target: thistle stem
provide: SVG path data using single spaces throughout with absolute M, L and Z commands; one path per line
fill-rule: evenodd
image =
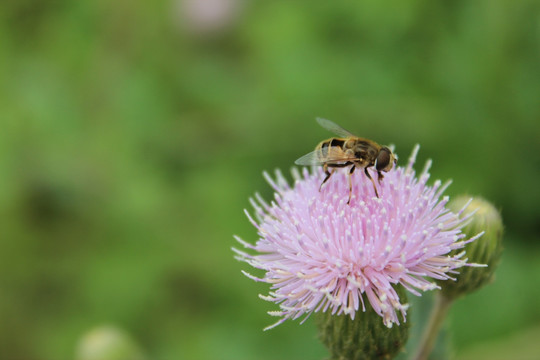
M 413 359 L 418 360 L 427 360 L 434 347 L 439 332 L 449 310 L 453 302 L 453 300 L 446 297 L 440 292 L 438 292 L 435 298 L 435 302 L 433 306 L 429 321 L 425 329 L 417 352 Z

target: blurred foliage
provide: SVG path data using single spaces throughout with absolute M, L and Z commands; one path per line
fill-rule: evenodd
M 480 194 L 501 208 L 506 226 L 505 250 L 496 283 L 455 304 L 451 326 L 457 354 L 480 342 L 489 343 L 539 325 L 539 282 L 540 184 L 540 3 L 534 0 L 428 1 L 318 1 L 172 0 L 160 2 L 127 1 L 3 0 L 0 4 L 0 180 L 0 358 L 33 360 L 73 358 L 79 338 L 97 325 L 108 322 L 126 330 L 152 359 L 321 359 L 326 352 L 316 339 L 313 325 L 291 322 L 264 334 L 261 329 L 272 321 L 264 312 L 273 309 L 255 296 L 266 289 L 240 276 L 242 265 L 232 260 L 233 233 L 255 242 L 256 234 L 241 212 L 255 190 L 268 199 L 272 192 L 261 177 L 261 170 L 288 169 L 294 160 L 330 134 L 317 127 L 314 117 L 326 117 L 359 134 L 384 143 L 394 143 L 403 162 L 416 142 L 421 144 L 420 161 L 433 157 L 432 177 L 455 180 L 448 194 Z

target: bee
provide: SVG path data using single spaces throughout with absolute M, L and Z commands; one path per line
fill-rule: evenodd
M 304 166 L 313 165 L 322 165 L 326 176 L 318 189 L 320 191 L 322 187 L 329 179 L 333 173 L 335 168 L 340 168 L 351 167 L 348 173 L 349 193 L 347 204 L 351 202 L 352 186 L 351 177 L 356 168 L 363 168 L 365 175 L 369 178 L 373 185 L 374 190 L 377 197 L 379 196 L 375 182 L 368 171 L 368 168 L 374 167 L 377 172 L 379 184 L 385 176 L 381 172 L 389 172 L 397 162 L 397 158 L 387 146 L 382 146 L 372 140 L 358 137 L 328 119 L 317 118 L 317 122 L 324 128 L 336 134 L 341 137 L 334 137 L 323 141 L 318 144 L 315 150 L 301 157 L 295 161 L 295 164 Z

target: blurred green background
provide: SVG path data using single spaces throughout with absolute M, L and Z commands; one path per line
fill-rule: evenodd
M 254 243 L 257 234 L 242 213 L 255 190 L 268 199 L 273 194 L 260 173 L 280 168 L 287 172 L 296 158 L 311 150 L 319 140 L 332 136 L 314 122 L 316 116 L 329 118 L 361 136 L 394 145 L 404 164 L 415 142 L 421 144 L 418 169 L 428 157 L 433 159 L 432 179 L 454 179 L 447 193 L 482 195 L 501 208 L 506 227 L 505 249 L 495 283 L 460 301 L 451 310 L 448 329 L 455 359 L 539 359 L 540 326 L 540 100 L 540 2 L 532 0 L 431 1 L 322 1 L 172 0 L 156 2 L 135 1 L 1 0 L 0 7 L 0 359 L 50 360 L 75 358 L 82 337 L 97 326 L 109 324 L 127 333 L 148 359 L 321 359 L 328 354 L 318 342 L 313 322 L 288 322 L 266 333 L 261 329 L 275 321 L 265 312 L 277 308 L 257 298 L 268 286 L 251 282 L 239 272 L 248 266 L 233 260 L 234 233 Z

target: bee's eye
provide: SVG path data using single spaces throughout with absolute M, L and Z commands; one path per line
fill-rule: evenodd
M 376 160 L 375 166 L 377 171 L 387 171 L 390 169 L 388 168 L 390 161 L 391 155 L 390 151 L 386 148 L 382 148 L 379 153 Z

